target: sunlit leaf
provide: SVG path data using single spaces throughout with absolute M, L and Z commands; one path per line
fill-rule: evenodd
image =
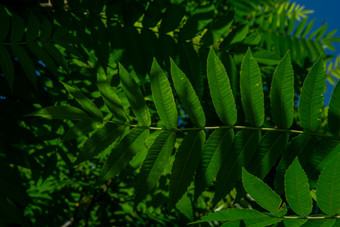
M 53 119 L 65 119 L 74 120 L 91 119 L 92 117 L 80 109 L 70 106 L 51 106 L 39 110 L 31 114 L 27 115 L 28 116 L 39 116 L 44 118 Z

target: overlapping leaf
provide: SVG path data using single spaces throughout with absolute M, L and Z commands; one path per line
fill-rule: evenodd
M 99 119 L 103 119 L 103 115 L 96 105 L 82 93 L 79 89 L 72 87 L 65 83 L 61 82 L 69 93 L 73 96 L 82 107 L 90 114 L 95 117 Z
M 162 174 L 165 167 L 169 163 L 169 158 L 173 149 L 176 138 L 176 134 L 174 132 L 164 131 L 158 136 L 150 148 L 147 155 L 145 161 L 144 159 L 143 165 L 137 180 L 136 192 L 135 201 L 135 206 L 145 198 L 148 193 L 156 186 Z
M 173 129 L 177 128 L 177 124 L 178 118 L 177 111 L 169 81 L 168 80 L 165 74 L 157 62 L 155 58 L 154 58 L 150 74 L 151 86 L 152 94 L 157 111 L 161 120 L 165 127 L 169 129 Z
M 214 205 L 229 193 L 236 184 L 241 178 L 242 172 L 242 167 L 248 165 L 256 151 L 261 139 L 261 135 L 259 131 L 242 130 L 236 134 L 232 148 L 228 150 L 225 154 L 227 158 L 221 167 L 216 179 L 215 190 L 215 195 L 213 201 Z
M 98 184 L 104 182 L 117 175 L 127 166 L 129 162 L 137 152 L 141 152 L 143 148 L 146 149 L 144 144 L 149 134 L 149 130 L 141 128 L 134 128 L 113 148 L 108 158 L 105 163 L 98 180 Z
M 204 191 L 207 186 L 211 185 L 218 172 L 220 168 L 223 164 L 225 159 L 230 158 L 226 154 L 231 147 L 233 142 L 234 136 L 234 129 L 216 129 L 210 136 L 205 145 L 202 152 L 201 159 L 199 166 L 198 166 L 195 178 L 195 199 L 196 201 L 200 194 Z
M 104 71 L 101 67 L 98 71 L 97 76 L 97 82 L 98 90 L 99 90 L 104 101 L 104 102 L 114 117 L 121 121 L 125 122 L 127 120 L 125 111 L 118 96 L 114 87 L 110 86 L 110 84 Z
M 249 48 L 242 62 L 241 69 L 240 81 L 241 99 L 246 119 L 250 125 L 257 127 L 261 127 L 264 121 L 264 96 L 260 69 L 252 55 Z
M 123 134 L 125 127 L 125 126 L 118 125 L 107 123 L 102 127 L 97 130 L 85 143 L 82 149 L 81 149 L 76 161 L 75 164 L 76 165 L 87 160 L 89 160 L 103 151 L 110 145 L 114 142 Z
M 119 73 L 122 85 L 122 87 L 127 98 L 130 104 L 132 109 L 138 120 L 138 124 L 146 126 L 150 126 L 151 122 L 150 113 L 140 89 L 134 80 L 125 68 L 120 64 L 119 65 Z
M 170 183 L 169 206 L 170 211 L 184 194 L 186 190 L 189 186 L 193 178 L 196 169 L 199 163 L 200 158 L 202 150 L 205 140 L 205 135 L 204 131 L 192 131 L 187 134 L 184 138 L 177 152 L 175 160 L 172 169 L 172 174 L 170 179 Z

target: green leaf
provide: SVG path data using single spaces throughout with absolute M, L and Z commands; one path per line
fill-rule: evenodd
M 332 95 L 329 103 L 328 116 L 328 126 L 330 130 L 334 135 L 339 136 L 340 136 L 340 82 L 338 81 L 332 93 Z
M 134 128 L 113 148 L 109 156 L 106 161 L 102 170 L 99 176 L 98 183 L 102 183 L 119 174 L 129 163 L 132 159 L 138 152 L 142 152 L 142 149 L 146 148 L 145 145 L 145 141 L 149 135 L 149 130 L 141 128 Z
M 290 18 L 288 24 L 287 33 L 289 36 L 292 32 L 293 31 L 296 20 L 296 12 L 295 10 Z
M 326 214 L 332 216 L 340 213 L 340 154 L 339 152 L 330 163 L 322 170 L 318 181 L 318 185 L 316 193 L 317 197 L 317 201 L 318 205 L 322 211 Z
M 311 213 L 313 204 L 312 199 L 310 192 L 307 175 L 302 168 L 297 157 L 286 171 L 285 180 L 285 190 L 287 201 L 291 209 L 297 214 L 301 216 L 307 216 Z
M 19 59 L 19 62 L 27 76 L 31 83 L 33 84 L 34 88 L 37 88 L 37 76 L 35 72 L 35 68 L 31 58 L 27 53 L 25 49 L 20 45 L 11 45 L 11 48 L 14 55 L 15 56 Z
M 259 227 L 266 226 L 282 221 L 282 219 L 278 218 L 274 218 L 258 211 L 253 209 L 244 209 L 234 208 L 230 208 L 228 209 L 219 211 L 202 217 L 201 220 L 191 223 L 189 224 L 196 224 L 204 222 L 215 222 L 217 221 L 221 222 L 234 221 L 242 220 L 245 222 L 246 226 L 255 226 Z
M 184 138 L 177 152 L 174 163 L 173 162 L 172 173 L 170 179 L 169 209 L 170 211 L 181 198 L 184 194 L 186 190 L 189 186 L 193 178 L 196 169 L 199 163 L 200 158 L 202 149 L 205 141 L 205 134 L 203 130 L 199 131 L 193 131 L 189 132 Z
M 13 91 L 14 83 L 14 68 L 13 63 L 11 57 L 8 52 L 5 46 L 1 45 L 0 46 L 0 67 L 8 83 L 11 90 L 12 91 Z
M 78 122 L 67 131 L 64 136 L 63 141 L 67 141 L 75 139 L 85 135 L 92 131 L 96 129 L 99 123 L 98 121 L 90 119 L 86 119 Z
M 277 132 L 266 132 L 261 139 L 261 143 L 256 156 L 253 157 L 253 159 L 247 168 L 253 174 L 261 179 L 262 179 L 267 175 L 277 162 L 280 157 L 284 151 L 288 142 L 289 135 L 285 133 Z
M 38 37 L 40 28 L 40 23 L 38 18 L 32 13 L 30 13 L 28 20 L 27 30 L 26 34 L 25 39 L 26 42 L 30 42 L 34 41 Z
M 150 113 L 140 89 L 132 77 L 124 67 L 119 63 L 119 73 L 122 85 L 123 90 L 127 98 L 134 113 L 138 120 L 138 125 L 150 126 L 151 122 Z
M 290 52 L 288 51 L 276 68 L 272 80 L 270 95 L 271 104 L 271 108 L 274 122 L 278 125 L 279 128 L 290 128 L 293 122 L 294 114 L 294 74 L 290 58 Z
M 163 172 L 165 167 L 169 162 L 169 158 L 173 149 L 176 138 L 176 133 L 174 132 L 164 131 L 158 136 L 150 148 L 146 157 L 144 161 L 137 180 L 135 202 L 134 206 L 136 207 L 151 191 L 154 187 L 155 188 Z
M 127 118 L 126 113 L 118 96 L 115 88 L 111 86 L 109 81 L 103 69 L 99 68 L 97 74 L 97 85 L 105 104 L 114 117 L 123 122 L 126 122 Z
M 75 160 L 75 165 L 76 165 L 82 162 L 89 160 L 103 151 L 110 145 L 118 139 L 123 133 L 125 129 L 125 126 L 112 124 L 111 123 L 107 123 L 102 127 L 96 130 L 94 134 L 86 141 L 82 149 L 81 149 L 76 161 Z
M 242 62 L 241 66 L 240 81 L 241 99 L 246 119 L 251 125 L 257 127 L 261 127 L 264 121 L 264 96 L 261 75 L 260 69 L 252 55 L 250 48 L 249 48 Z
M 287 212 L 286 205 L 282 201 L 279 195 L 278 195 L 266 184 L 263 181 L 249 173 L 243 168 L 242 169 L 242 177 L 243 185 L 248 194 L 262 207 L 275 215 L 275 216 L 280 217 L 286 214 Z
M 165 128 L 172 129 L 176 129 L 178 122 L 178 116 L 176 107 L 171 87 L 166 75 L 165 74 L 157 62 L 157 61 L 154 57 L 153 61 L 150 74 L 151 86 L 152 94 L 155 105 L 160 118 L 165 126 Z
M 170 57 L 171 65 L 171 75 L 173 79 L 174 86 L 184 109 L 189 116 L 190 118 L 197 127 L 204 127 L 206 122 L 204 112 L 199 100 L 189 80 L 186 76 L 178 67 L 172 59 Z
M 145 141 L 149 135 L 149 130 L 141 128 L 134 128 L 113 148 L 103 167 L 98 180 L 98 183 L 102 183 L 117 175 L 128 165 L 130 160 L 132 159 L 134 155 L 141 151 L 145 147 L 144 145 Z
M 241 179 L 242 171 L 242 167 L 248 165 L 252 159 L 255 153 L 260 142 L 261 137 L 261 133 L 258 131 L 242 130 L 236 134 L 232 148 L 225 152 L 225 156 L 226 158 L 218 173 L 216 180 L 215 188 L 215 195 L 213 201 L 213 207 L 222 199 L 235 187 L 237 182 Z
M 214 106 L 218 115 L 222 122 L 226 125 L 235 125 L 237 118 L 237 112 L 235 102 L 227 73 L 222 63 L 215 53 L 213 49 L 210 49 L 207 62 L 207 76 L 211 95 Z
M 321 119 L 323 103 L 324 97 L 323 95 L 326 81 L 325 80 L 325 71 L 321 55 L 318 60 L 314 63 L 304 82 L 300 96 L 299 111 L 301 123 L 302 128 L 307 131 L 316 131 L 320 128 L 321 124 Z
M 80 105 L 81 106 L 90 114 L 95 117 L 99 119 L 103 119 L 103 115 L 96 105 L 89 99 L 77 88 L 72 87 L 67 84 L 63 82 L 61 82 L 69 93 L 73 96 Z
M 0 7 L 0 19 L 1 23 L 0 30 L 0 42 L 3 42 L 6 38 L 10 29 L 10 19 L 4 7 L 2 7 L 4 6 Z
M 91 119 L 92 117 L 80 109 L 70 106 L 51 106 L 39 110 L 31 114 L 25 116 L 38 116 L 49 119 L 63 119 L 76 120 Z
M 223 160 L 229 157 L 225 157 L 225 153 L 230 149 L 233 142 L 234 136 L 234 129 L 216 129 L 210 136 L 205 145 L 202 152 L 200 164 L 197 169 L 195 180 L 195 202 L 200 194 L 204 191 L 206 187 L 211 185 L 219 170 L 223 162 Z
M 11 18 L 12 20 L 11 30 L 10 37 L 10 42 L 12 43 L 16 43 L 22 41 L 23 36 L 24 36 L 25 29 L 25 25 L 23 19 L 19 16 L 17 14 L 13 14 Z

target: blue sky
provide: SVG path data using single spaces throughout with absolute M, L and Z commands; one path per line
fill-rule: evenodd
M 305 9 L 315 10 L 314 13 L 308 16 L 310 20 L 315 19 L 314 28 L 318 28 L 326 22 L 328 25 L 327 29 L 326 34 L 335 29 L 339 31 L 334 35 L 340 38 L 340 0 L 298 0 L 294 1 L 290 1 L 301 5 L 305 5 Z M 334 87 L 327 80 L 327 91 L 325 94 L 325 104 L 328 105 L 332 90 Z M 326 51 L 327 54 L 337 55 L 336 56 L 340 55 L 340 43 L 333 43 L 333 44 L 337 52 L 334 52 L 327 50 Z

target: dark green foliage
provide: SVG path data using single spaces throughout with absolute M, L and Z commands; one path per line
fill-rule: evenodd
M 5 1 L 0 6 L 0 200 L 0 226 L 182 226 L 212 212 L 202 219 L 210 224 L 227 226 L 312 225 L 334 225 L 333 216 L 339 214 L 339 194 L 331 192 L 332 186 L 337 189 L 339 145 L 339 97 L 337 84 L 331 99 L 328 114 L 322 96 L 326 79 L 335 83 L 332 76 L 338 76 L 339 57 L 330 64 L 331 56 L 325 54 L 324 47 L 334 49 L 332 42 L 339 41 L 334 31 L 326 33 L 327 24 L 315 29 L 303 7 L 286 1 L 244 0 L 201 1 L 145 0 L 111 1 L 71 1 L 53 0 L 51 5 L 30 4 Z M 326 220 L 311 220 L 308 215 L 325 217 L 322 213 L 332 216 Z M 294 98 L 300 94 L 299 115 L 294 106 Z M 285 192 L 289 207 L 287 215 L 281 196 Z M 294 217 L 293 213 L 308 217 L 306 220 Z M 214 213 L 215 206 L 223 211 Z M 278 194 L 270 190 L 274 185 Z M 311 206 L 311 195 L 316 202 Z M 324 64 L 329 64 L 325 73 Z M 256 205 L 251 196 L 262 208 Z

